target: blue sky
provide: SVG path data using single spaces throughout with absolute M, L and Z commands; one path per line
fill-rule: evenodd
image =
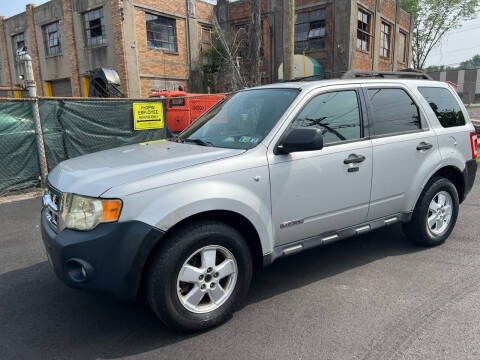
M 480 16 L 475 19 L 464 23 L 463 27 L 459 29 L 453 30 L 447 34 L 440 44 L 433 50 L 427 60 L 427 65 L 454 65 L 471 57 L 476 54 L 480 54 L 480 40 L 478 32 L 480 28 Z M 48 0 L 0 0 L 0 15 L 9 17 L 25 10 L 25 5 L 29 3 L 40 5 Z
M 0 0 L 0 15 L 2 16 L 9 17 L 18 13 L 25 11 L 25 8 L 26 4 L 31 3 L 37 5 L 47 2 L 47 0 Z

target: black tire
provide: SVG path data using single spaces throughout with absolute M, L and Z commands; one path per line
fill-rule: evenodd
M 176 331 L 191 333 L 219 325 L 229 319 L 245 297 L 250 286 L 253 269 L 252 257 L 248 245 L 242 235 L 235 229 L 224 223 L 216 221 L 202 221 L 189 224 L 179 229 L 163 240 L 164 242 L 155 252 L 149 264 L 146 282 L 146 297 L 151 307 L 158 317 L 170 328 Z M 228 249 L 235 259 L 238 269 L 235 286 L 232 293 L 221 306 L 214 310 L 206 313 L 196 313 L 188 310 L 181 302 L 177 293 L 177 280 L 179 272 L 187 259 L 198 250 L 210 245 L 216 245 Z
M 459 199 L 458 192 L 454 184 L 449 179 L 441 177 L 435 177 L 430 180 L 423 191 L 414 210 L 411 221 L 403 225 L 406 235 L 414 242 L 423 246 L 436 246 L 444 243 L 452 231 L 455 225 L 457 219 L 459 207 Z M 452 201 L 452 213 L 450 221 L 447 228 L 439 234 L 435 234 L 431 232 L 427 221 L 429 205 L 432 200 L 440 191 L 445 191 L 450 194 Z

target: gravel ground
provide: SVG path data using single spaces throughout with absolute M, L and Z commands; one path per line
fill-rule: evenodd
M 397 225 L 280 260 L 262 271 L 256 276 L 246 305 L 225 325 L 200 334 L 186 336 L 170 333 L 143 303 L 126 303 L 107 296 L 83 292 L 68 288 L 58 281 L 47 264 L 40 238 L 39 225 L 40 198 L 32 199 L 0 205 L 1 230 L 0 235 L 0 359 L 9 359 L 289 359 L 480 359 L 480 187 L 478 183 L 462 205 L 457 225 L 448 241 L 442 246 L 429 249 L 412 245 Z

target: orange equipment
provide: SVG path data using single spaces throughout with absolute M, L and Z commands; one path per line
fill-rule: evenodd
M 166 112 L 167 123 L 168 129 L 172 132 L 180 132 L 196 120 L 202 114 L 226 96 L 222 94 L 194 94 L 183 91 L 161 91 L 152 93 L 149 97 L 152 98 L 157 97 L 166 98 L 167 107 Z

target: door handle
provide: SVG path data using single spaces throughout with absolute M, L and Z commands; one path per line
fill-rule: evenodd
M 429 143 L 423 142 L 422 142 L 417 145 L 416 149 L 420 151 L 425 150 L 427 150 L 433 147 L 433 145 Z
M 353 154 L 351 154 L 347 157 L 349 158 L 344 159 L 344 164 L 354 164 L 363 162 L 365 160 L 365 156 L 361 155 Z

